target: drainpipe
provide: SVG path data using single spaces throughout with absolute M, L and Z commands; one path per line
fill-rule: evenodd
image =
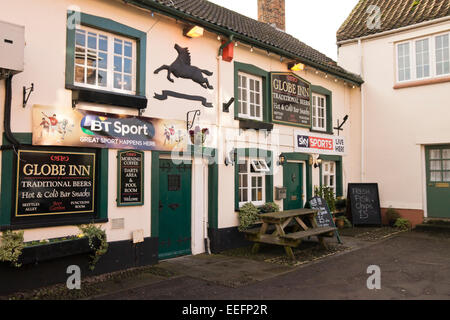
M 365 182 L 365 172 L 366 168 L 365 159 L 365 86 L 363 83 L 361 86 L 361 182 Z M 364 79 L 363 56 L 363 51 L 361 38 L 359 38 L 358 41 L 360 69 L 360 76 Z
M 1 145 L 1 150 L 12 149 L 21 145 L 12 134 L 10 125 L 12 96 L 12 81 L 13 75 L 10 75 L 5 81 L 5 99 L 4 122 L 4 130 L 6 139 L 12 144 L 8 146 Z
M 228 46 L 233 40 L 234 39 L 234 35 L 231 35 L 229 38 L 229 40 L 225 42 L 225 43 L 221 45 L 219 49 L 219 53 L 218 56 L 221 57 L 223 53 L 224 48 Z

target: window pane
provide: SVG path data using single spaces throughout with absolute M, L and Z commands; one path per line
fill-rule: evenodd
M 124 62 L 124 72 L 130 74 L 132 73 L 132 60 L 130 59 L 126 59 L 125 57 Z
M 98 58 L 98 67 L 103 69 L 107 69 L 107 54 L 105 53 L 100 52 Z
M 248 169 L 247 168 L 247 161 L 242 162 L 244 163 L 239 163 L 238 167 L 239 173 L 246 173 Z
M 103 51 L 107 51 L 108 49 L 108 44 L 107 37 L 105 36 L 100 35 L 99 38 L 99 49 Z
M 263 192 L 262 193 L 262 188 L 258 188 L 258 201 L 262 201 L 263 200 L 262 196 Z
M 431 177 L 430 181 L 434 182 L 441 181 L 442 178 L 441 173 L 442 172 L 438 171 L 436 172 L 431 172 Z
M 91 85 L 95 85 L 96 84 L 96 80 L 97 76 L 96 69 L 87 68 L 87 83 Z
M 102 70 L 99 70 L 98 73 L 98 85 L 103 86 L 101 87 L 106 87 L 107 85 L 107 72 Z
M 450 149 L 443 149 L 442 152 L 442 158 L 445 159 L 450 159 Z
M 114 56 L 114 71 L 121 72 L 122 72 L 122 57 L 118 56 Z
M 85 47 L 86 43 L 86 35 L 84 30 L 76 30 L 76 45 L 82 46 Z
M 443 172 L 444 176 L 443 177 L 443 181 L 449 182 L 450 180 L 450 171 L 446 171 L 448 172 Z
M 118 39 L 115 39 L 114 42 L 114 53 L 117 54 L 122 55 L 122 40 Z
M 433 170 L 441 170 L 441 161 L 439 160 L 431 160 L 430 163 L 430 169 Z
M 252 201 L 258 201 L 257 196 L 257 189 L 253 188 L 252 189 Z
M 96 51 L 90 50 L 88 50 L 87 53 L 87 65 L 91 67 L 96 67 L 97 65 L 97 55 Z
M 88 48 L 95 49 L 97 49 L 97 35 L 95 33 L 89 32 L 88 35 Z
M 416 74 L 417 78 L 428 77 L 429 75 L 429 56 L 428 39 L 422 39 L 424 40 L 420 40 L 416 41 Z
M 435 41 L 436 51 L 436 71 L 437 75 L 440 75 L 449 73 L 449 35 L 447 34 L 445 35 L 437 36 Z
M 75 52 L 75 62 L 76 64 L 85 65 L 85 61 L 86 57 L 85 50 L 84 48 L 76 47 Z
M 441 159 L 441 150 L 437 149 L 433 149 L 435 150 L 430 150 L 430 159 Z
M 256 82 L 252 79 L 250 79 L 250 90 L 254 91 L 254 82 Z
M 243 174 L 242 177 L 243 181 L 241 182 L 243 182 L 242 187 L 247 188 L 248 188 L 248 176 L 247 174 Z
M 121 89 L 122 89 L 122 75 L 119 73 L 114 73 L 114 88 Z
M 80 66 L 76 66 L 75 69 L 75 82 L 81 83 L 85 83 L 85 68 Z
M 443 170 L 450 170 L 450 160 L 444 160 L 442 161 L 443 163 Z
M 397 48 L 398 48 L 397 54 L 398 58 L 397 64 L 398 72 L 398 77 L 399 81 L 408 80 L 410 79 L 410 70 L 409 59 L 410 61 L 409 52 L 409 43 L 405 43 L 403 44 L 399 44 Z
M 124 54 L 127 57 L 132 57 L 132 43 L 130 42 L 125 41 Z
M 247 108 L 247 104 L 248 103 L 244 102 L 242 104 L 242 112 L 243 114 L 247 114 L 248 113 Z
M 131 91 L 132 89 L 132 80 L 131 76 L 127 75 L 124 75 L 124 85 L 123 89 L 126 90 Z

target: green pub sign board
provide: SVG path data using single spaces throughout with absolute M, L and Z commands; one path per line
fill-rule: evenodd
M 128 150 L 126 151 L 118 151 L 118 189 L 117 202 L 118 206 L 138 206 L 144 204 L 144 188 L 143 184 L 144 168 L 144 152 L 133 150 Z
M 311 102 L 311 84 L 305 80 L 292 73 L 287 72 L 273 72 L 271 75 L 271 88 L 272 110 L 272 122 L 288 125 L 311 128 L 312 111 Z
M 88 152 L 67 152 L 36 150 L 19 150 L 18 154 L 15 209 L 15 218 L 36 216 L 69 214 L 94 213 L 95 187 L 95 168 L 96 154 Z

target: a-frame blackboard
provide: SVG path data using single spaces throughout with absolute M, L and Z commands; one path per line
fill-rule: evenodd
M 382 225 L 381 217 L 381 213 L 379 195 L 377 183 L 349 183 L 347 194 L 348 207 L 351 211 L 353 225 Z
M 327 204 L 326 200 L 320 197 L 316 196 L 309 200 L 309 204 L 308 206 L 312 209 L 318 210 L 318 212 L 316 216 L 316 221 L 318 226 L 321 227 L 336 227 L 331 213 Z M 342 243 L 337 229 L 336 228 L 335 234 L 339 243 Z

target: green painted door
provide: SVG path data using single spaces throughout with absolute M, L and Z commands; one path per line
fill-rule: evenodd
M 283 165 L 283 184 L 286 189 L 286 198 L 284 201 L 284 210 L 287 210 L 303 208 L 303 163 L 289 163 L 289 162 Z
M 426 148 L 427 186 L 427 203 L 428 217 L 433 218 L 450 218 L 450 145 L 444 146 L 430 146 Z
M 160 161 L 159 182 L 159 259 L 165 259 L 183 255 L 191 254 L 191 163 L 183 163 L 176 166 L 171 160 L 161 159 Z

